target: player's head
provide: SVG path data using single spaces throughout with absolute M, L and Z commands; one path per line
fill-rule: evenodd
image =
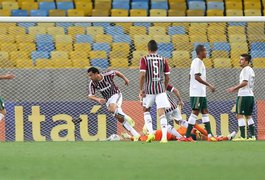
M 148 51 L 151 52 L 156 52 L 158 49 L 157 42 L 154 40 L 150 40 L 148 44 Z
M 250 64 L 251 62 L 251 55 L 247 54 L 241 54 L 240 57 L 240 61 L 239 62 L 241 67 L 244 67 Z
M 91 81 L 96 81 L 97 80 L 100 73 L 98 69 L 94 67 L 92 67 L 87 70 L 87 71 L 89 79 L 93 80 Z
M 202 58 L 206 58 L 207 54 L 206 47 L 205 49 L 204 45 L 198 45 L 195 50 L 197 55 L 197 57 Z

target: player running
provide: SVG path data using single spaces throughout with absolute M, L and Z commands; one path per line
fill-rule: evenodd
M 149 135 L 146 141 L 151 142 L 155 138 L 153 129 L 152 124 L 152 119 L 150 113 L 150 108 L 155 102 L 157 107 L 158 115 L 160 119 L 162 134 L 162 138 L 160 142 L 165 144 L 167 141 L 167 120 L 165 114 L 165 109 L 170 107 L 170 105 L 164 88 L 168 86 L 170 70 L 167 60 L 163 57 L 157 54 L 158 47 L 156 41 L 152 40 L 148 44 L 148 48 L 149 54 L 141 58 L 140 63 L 140 87 L 139 98 L 143 100 L 143 106 L 145 125 L 147 127 Z
M 213 92 L 215 91 L 215 87 L 207 82 L 206 79 L 206 69 L 202 59 L 206 58 L 206 53 L 207 55 L 206 48 L 202 45 L 197 45 L 196 50 L 197 58 L 194 59 L 191 64 L 190 75 L 190 100 L 192 111 L 192 112 L 188 120 L 188 126 L 186 134 L 186 138 L 183 138 L 179 141 L 188 141 L 193 142 L 193 139 L 191 137 L 191 132 L 198 118 L 199 113 L 202 113 L 202 121 L 208 134 L 208 138 L 212 141 L 216 141 L 212 134 L 208 112 L 207 102 L 206 95 L 206 86 Z
M 116 85 L 114 81 L 114 77 L 117 76 L 124 80 L 125 84 L 125 85 L 129 86 L 129 81 L 123 74 L 118 71 L 110 70 L 106 72 L 100 73 L 98 69 L 94 67 L 90 67 L 87 72 L 90 80 L 91 78 L 91 80 L 89 84 L 89 93 L 88 98 L 101 104 L 106 104 L 107 107 L 109 112 L 113 114 L 116 119 L 121 123 L 122 123 L 124 128 L 130 132 L 134 137 L 134 141 L 138 141 L 138 140 L 140 136 L 138 132 L 131 126 L 129 122 L 133 120 L 132 119 L 122 111 L 121 104 L 122 106 L 122 94 L 119 89 Z M 102 94 L 103 98 L 98 98 L 100 97 L 95 96 L 96 90 L 97 90 Z
M 252 116 L 254 105 L 254 95 L 253 90 L 254 88 L 255 74 L 253 70 L 250 66 L 251 60 L 251 56 L 247 54 L 242 54 L 239 62 L 242 69 L 240 75 L 239 79 L 239 84 L 235 86 L 228 89 L 227 91 L 230 93 L 237 92 L 238 90 L 238 95 L 236 105 L 236 111 L 238 123 L 239 128 L 241 133 L 241 137 L 239 138 L 233 140 L 235 141 L 246 141 L 244 140 L 256 141 L 255 132 L 254 122 Z M 246 139 L 245 130 L 246 123 L 244 119 L 244 115 L 247 120 L 251 136 L 249 139 Z
M 5 118 L 6 114 L 6 111 L 3 98 L 1 96 L 0 98 L 0 121 L 1 121 Z M 8 73 L 4 75 L 0 75 L 0 80 L 10 80 L 15 78 L 16 77 L 12 74 Z

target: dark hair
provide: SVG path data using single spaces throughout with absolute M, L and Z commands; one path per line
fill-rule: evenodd
M 148 44 L 148 50 L 154 52 L 158 50 L 158 48 L 157 44 L 155 40 L 150 40 Z
M 198 45 L 197 46 L 195 50 L 197 55 L 202 51 L 204 51 L 204 47 L 205 49 L 204 45 L 200 45 L 202 44 Z
M 98 69 L 94 67 L 90 67 L 87 71 L 87 73 L 91 72 L 94 73 L 98 73 L 99 75 L 99 70 Z
M 242 56 L 246 61 L 251 62 L 252 57 L 250 56 L 252 55 L 246 54 L 241 54 L 241 58 Z

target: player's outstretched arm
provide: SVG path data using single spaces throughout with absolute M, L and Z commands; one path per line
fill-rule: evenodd
M 213 92 L 215 91 L 215 87 L 207 82 L 208 81 L 204 81 L 200 76 L 200 74 L 195 74 L 195 79 L 202 84 L 206 85 L 208 87 L 210 87 L 208 88 L 212 91 L 210 92 Z
M 16 76 L 10 73 L 8 73 L 4 75 L 0 75 L 0 80 L 4 80 L 7 79 L 8 80 L 16 78 L 14 77 Z
M 106 102 L 106 100 L 102 98 L 97 97 L 94 95 L 89 95 L 88 98 L 89 99 L 93 101 L 95 101 L 99 103 L 100 104 L 105 104 Z
M 127 85 L 128 86 L 129 85 L 129 81 L 126 77 L 125 75 L 118 71 L 115 71 L 116 75 L 122 79 L 124 80 L 126 86 Z
M 227 91 L 227 92 L 232 93 L 237 91 L 241 88 L 246 86 L 248 83 L 248 81 L 244 80 L 244 81 L 237 85 L 233 87 L 228 88 Z

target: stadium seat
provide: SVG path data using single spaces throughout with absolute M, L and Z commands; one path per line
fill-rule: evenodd
M 173 51 L 174 49 L 174 47 L 172 43 L 158 43 L 158 50 L 161 51 Z
M 21 9 L 24 10 L 30 11 L 33 10 L 38 10 L 39 6 L 40 5 L 36 2 L 22 2 Z
M 105 10 L 101 9 L 93 9 L 92 12 L 92 16 L 99 17 L 105 17 L 110 15 L 110 10 L 106 9 Z
M 113 42 L 125 42 L 129 44 L 131 43 L 131 37 L 129 35 L 123 34 L 125 35 L 114 35 L 113 38 Z
M 229 53 L 230 49 L 230 44 L 229 43 L 221 42 L 215 42 L 214 44 L 213 42 L 213 46 L 212 50 L 224 51 L 228 51 Z
M 227 42 L 227 38 L 226 35 L 222 34 L 218 34 L 216 35 L 208 35 L 209 42 L 213 43 L 216 42 Z
M 169 35 L 182 34 L 186 34 L 186 32 L 185 27 L 181 26 L 174 26 L 172 27 L 168 27 L 168 33 Z
M 205 10 L 189 10 L 191 9 L 187 10 L 187 16 L 204 16 L 205 14 Z
M 1 51 L 8 52 L 9 53 L 13 51 L 18 51 L 18 49 L 17 44 L 13 43 L 1 43 L 0 45 Z
M 235 35 L 229 35 L 229 40 L 230 44 L 232 42 L 246 42 L 247 41 L 246 36 L 247 35 L 237 34 Z
M 55 49 L 58 51 L 63 51 L 68 52 L 68 53 L 73 51 L 73 48 L 72 43 L 58 42 L 56 42 L 55 45 Z
M 53 61 L 49 59 L 37 59 L 35 65 L 36 63 L 36 68 L 42 68 L 40 69 L 49 68 L 53 68 L 54 66 L 53 65 Z
M 179 11 L 174 9 L 169 9 L 168 12 L 168 16 L 186 16 L 186 10 Z
M 36 44 L 31 42 L 22 42 L 18 44 L 18 47 L 19 51 L 26 52 L 28 54 L 32 54 L 30 53 L 36 50 Z
M 85 16 L 85 14 L 84 10 L 79 10 L 81 9 L 77 10 L 79 9 L 71 9 L 67 10 L 67 15 L 70 17 L 81 17 Z
M 111 50 L 111 48 L 110 44 L 106 43 L 93 43 L 92 47 L 93 51 L 103 51 L 107 52 L 108 55 Z
M 16 62 L 16 68 L 33 68 L 34 67 L 33 63 L 31 59 L 17 59 Z
M 28 12 L 25 10 L 12 10 L 11 13 L 12 16 L 28 16 Z
M 213 59 L 213 63 L 215 68 L 231 68 L 231 59 L 229 58 L 215 58 L 217 59 Z
M 78 44 L 74 44 L 74 51 L 86 52 L 90 52 L 91 50 L 91 45 L 87 43 L 76 43 Z
M 0 9 L 0 16 L 10 16 L 11 14 L 10 10 L 8 10 Z
M 71 27 L 68 27 L 67 31 L 68 35 L 70 35 L 74 37 L 77 35 L 80 35 L 85 34 L 85 28 L 83 27 L 73 26 L 69 26 Z
M 189 1 L 188 4 L 189 10 L 201 10 L 205 11 L 206 9 L 206 7 L 205 2 L 201 1 Z
M 1 43 L 5 42 L 9 42 L 14 43 L 15 41 L 15 37 L 12 35 L 0 35 L 0 41 Z
M 30 16 L 48 16 L 48 12 L 45 10 L 31 10 L 30 12 Z
M 146 35 L 134 35 L 134 42 L 135 44 L 142 43 L 147 45 L 147 44 L 151 39 L 152 41 L 152 36 Z
M 15 52 L 10 52 L 9 54 L 10 58 L 10 62 L 11 61 L 13 65 L 16 65 L 16 60 L 21 59 L 29 59 L 29 53 L 28 52 L 20 51 L 13 51 Z
M 106 27 L 105 31 L 107 32 L 105 33 L 113 36 L 116 35 L 120 35 L 124 34 L 123 28 L 119 26 L 108 26 L 110 27 Z
M 172 1 L 174 2 L 170 2 L 169 5 L 170 9 L 172 10 L 185 11 L 187 9 L 186 2 L 178 2 Z
M 151 27 L 152 24 L 151 23 L 147 23 L 137 22 L 139 23 L 134 23 L 134 26 L 140 26 L 149 27 L 147 28 Z
M 203 59 L 204 64 L 206 68 L 213 68 L 213 63 L 212 59 L 208 58 L 204 58 L 206 59 Z
M 254 58 L 265 58 L 265 51 L 263 50 L 251 50 L 250 53 L 253 59 Z
M 49 52 L 39 51 L 33 51 L 31 54 L 31 59 L 35 61 L 35 60 L 40 59 L 49 59 L 50 55 L 50 53 Z
M 229 37 L 230 35 L 241 34 L 245 34 L 245 27 L 241 26 L 230 26 L 227 28 Z
M 256 43 L 251 43 L 250 45 L 250 49 L 253 50 L 264 50 L 265 48 L 265 43 L 263 42 L 254 42 Z
M 188 51 L 176 50 L 178 51 L 173 51 L 172 55 L 173 59 L 171 60 L 174 62 L 170 62 L 170 64 L 178 68 L 189 68 L 191 63 L 191 60 L 189 51 Z
M 57 35 L 64 35 L 65 33 L 64 28 L 62 27 L 48 27 L 47 29 L 47 33 L 54 36 Z M 55 40 L 56 42 L 56 37 Z
M 36 37 L 36 41 L 37 45 L 39 43 L 44 43 L 42 42 L 48 43 L 52 42 L 51 43 L 53 42 L 53 37 L 51 35 L 45 34 L 37 34 Z
M 155 27 L 149 27 L 148 31 L 149 29 L 149 35 L 166 35 L 166 28 L 162 27 L 157 27 L 153 26 Z
M 88 2 L 86 1 L 82 2 L 78 1 L 79 2 L 75 1 L 75 7 L 77 10 L 81 10 L 84 11 L 84 15 L 87 16 L 91 16 L 92 14 L 92 8 L 93 10 L 92 6 L 92 2 Z
M 229 58 L 229 53 L 230 52 L 226 51 L 213 50 L 211 54 L 212 59 L 221 58 Z
M 127 43 L 119 42 L 116 42 L 112 43 L 112 51 L 116 51 L 127 52 L 129 53 L 130 49 L 130 45 Z
M 55 47 L 53 42 L 39 42 L 41 43 L 37 43 L 37 51 L 43 51 L 46 52 L 44 51 L 49 52 L 55 50 Z
M 138 35 L 142 35 L 147 34 L 147 28 L 142 26 L 133 26 L 131 27 L 130 28 L 129 33 L 131 36 Z
M 76 43 L 93 43 L 93 39 L 90 35 L 86 35 L 82 34 L 80 35 L 76 35 Z
M 56 6 L 54 2 L 40 2 L 39 5 L 39 9 L 43 10 L 47 10 L 47 11 L 56 9 Z
M 49 54 L 51 55 L 51 59 L 60 58 L 61 59 L 65 59 L 63 60 L 68 59 L 69 59 L 68 53 L 63 51 L 53 51 Z
M 112 9 L 122 9 L 129 10 L 130 8 L 129 0 L 128 2 L 126 1 L 113 1 L 112 4 Z
M 104 28 L 111 26 L 111 24 L 110 23 L 102 22 L 96 22 L 92 24 L 94 25 L 92 26 L 100 26 Z
M 106 59 L 107 58 L 107 54 L 106 51 L 90 51 L 89 57 L 92 59 Z
M 3 2 L 2 3 L 2 9 L 5 10 L 14 10 L 19 9 L 19 7 L 17 2 L 13 2 L 5 1 Z
M 0 34 L 8 34 L 7 28 L 5 27 L 1 27 L 0 30 Z
M 263 34 L 264 35 L 259 34 L 261 35 L 256 34 L 258 35 L 248 35 L 248 39 L 249 43 L 258 42 L 265 42 L 265 35 Z
M 129 15 L 128 10 L 122 9 L 112 9 L 111 12 L 111 16 L 117 17 L 115 16 L 120 17 L 127 17 Z
M 96 35 L 95 40 L 95 42 L 110 43 L 112 43 L 113 39 L 111 35 L 107 35 L 103 34 L 104 35 Z
M 243 8 L 243 6 L 242 1 L 226 1 L 225 6 L 226 6 L 226 10 L 242 10 Z
M 86 33 L 92 37 L 96 37 L 95 36 L 100 34 L 104 34 L 104 30 L 103 27 L 97 27 L 93 26 L 95 27 L 87 27 L 86 32 Z
M 8 31 L 7 30 L 8 34 L 13 35 L 18 35 L 18 34 L 22 35 L 26 34 L 26 29 L 23 27 L 16 26 L 12 27 L 12 26 L 7 29 Z
M 244 11 L 244 15 L 247 16 L 261 16 L 262 14 L 261 15 L 261 10 L 259 9 L 247 9 L 245 10 Z
M 151 1 L 151 9 L 161 9 L 168 10 L 169 9 L 168 6 L 168 2 L 167 1 L 163 2 L 161 2 Z
M 71 60 L 72 62 L 72 66 L 75 68 L 88 68 L 90 66 L 89 59 L 83 58 L 85 59 L 80 58 L 76 58 Z
M 130 16 L 134 16 L 132 17 L 139 16 L 147 16 L 147 10 L 143 9 L 131 9 L 130 12 Z
M 107 59 L 91 59 L 91 61 L 90 61 L 92 66 L 101 68 L 102 69 L 107 69 L 109 67 L 109 63 Z
M 194 42 L 192 43 L 197 42 L 204 42 L 202 43 L 208 42 L 207 36 L 205 34 L 199 33 L 195 35 L 190 35 L 190 42 Z
M 55 34 L 54 36 L 55 38 L 55 42 L 58 43 L 72 43 L 73 41 L 73 37 L 70 35 L 59 34 Z M 58 33 L 59 32 L 63 30 L 61 28 L 63 27 L 55 27 L 53 28 L 60 28 L 60 30 L 58 29 Z M 48 32 L 49 34 L 49 30 L 48 28 Z
M 110 59 L 111 67 L 120 68 L 127 68 L 128 66 L 128 61 L 126 59 L 122 58 L 112 58 Z
M 110 59 L 117 58 L 122 58 L 127 60 L 128 58 L 129 53 L 124 51 L 117 50 L 115 51 L 111 51 L 109 57 Z
M 150 16 L 154 16 L 158 17 L 161 16 L 162 17 L 167 16 L 167 10 L 161 9 L 151 9 L 150 12 Z
M 265 68 L 265 58 L 255 58 L 252 60 L 254 68 Z
M 207 16 L 224 16 L 224 14 L 223 10 L 207 10 Z
M 56 68 L 71 68 L 72 66 L 72 61 L 69 59 L 55 58 L 52 59 L 53 63 L 53 67 Z
M 172 57 L 172 54 L 171 53 L 173 52 L 165 50 L 160 50 L 158 49 L 157 53 L 161 56 L 162 56 L 168 59 Z
M 158 43 L 170 43 L 171 41 L 171 36 L 167 35 L 153 35 L 153 39 Z
M 226 10 L 226 16 L 243 16 L 243 11 L 241 10 L 236 10 L 230 9 L 232 10 L 228 9 L 230 10 Z
M 49 16 L 54 16 L 52 17 L 60 16 L 58 17 L 65 16 L 66 16 L 66 11 L 64 10 L 52 9 L 50 10 L 49 11 Z
M 261 5 L 260 1 L 246 1 L 248 2 L 244 2 L 244 9 L 247 10 L 251 10 L 249 9 L 253 10 L 256 9 L 257 10 L 261 10 Z
M 57 2 L 57 9 L 63 10 L 67 10 L 66 11 L 70 9 L 74 9 L 74 5 L 73 2 Z
M 174 35 L 172 36 L 172 40 L 173 44 L 182 43 L 189 43 L 190 42 L 189 37 L 187 34 L 183 34 L 179 35 Z
M 94 1 L 94 9 L 99 10 L 99 11 L 102 10 L 106 10 L 110 11 L 111 9 L 111 7 L 112 5 L 110 0 L 103 1 L 99 1 L 98 0 Z
M 208 2 L 207 5 L 207 9 L 210 10 L 222 10 L 223 12 L 224 8 L 224 3 L 222 2 Z
M 143 9 L 148 10 L 149 8 L 148 2 L 132 2 L 131 5 L 131 9 Z

